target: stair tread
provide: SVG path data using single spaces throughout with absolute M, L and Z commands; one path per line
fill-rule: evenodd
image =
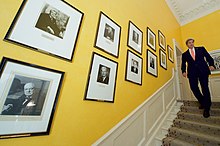
M 197 125 L 205 126 L 215 128 L 216 129 L 220 129 L 220 125 L 216 125 L 204 123 L 199 122 L 195 121 L 192 121 L 180 119 L 175 119 L 181 121 L 188 123 L 191 123 Z
M 199 114 L 195 113 L 183 112 L 181 111 L 177 114 L 185 114 L 197 116 L 203 117 L 204 116 L 198 113 Z M 220 121 L 220 116 L 210 116 L 209 119 L 219 119 Z
M 181 108 L 193 109 L 202 110 L 204 109 L 200 109 L 196 106 L 194 106 L 182 105 Z M 210 110 L 213 111 L 220 111 L 220 108 L 215 107 L 211 107 Z
M 212 136 L 214 135 L 210 136 L 209 134 L 206 134 L 198 132 L 188 130 L 180 128 L 175 127 L 171 127 L 171 129 L 173 129 L 177 131 L 181 131 L 181 133 L 187 133 L 189 135 L 197 135 L 197 137 L 200 137 L 202 139 L 208 139 L 212 141 L 218 141 L 220 144 L 220 140 L 218 136 Z
M 166 138 L 168 139 L 172 139 L 171 142 L 172 146 L 176 146 L 174 145 L 179 146 L 195 146 L 195 144 L 190 143 L 177 138 L 169 137 Z M 162 141 L 165 141 L 166 137 L 165 139 Z

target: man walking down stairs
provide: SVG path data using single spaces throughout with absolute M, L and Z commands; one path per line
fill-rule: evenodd
M 169 130 L 166 138 L 163 139 L 163 146 L 220 146 L 220 102 L 213 102 L 211 107 L 210 114 L 211 116 L 208 118 L 204 118 L 203 115 L 203 110 L 198 108 L 200 104 L 196 101 L 183 101 L 183 106 L 182 104 L 181 109 L 177 114 L 177 118 L 174 119 L 173 124 Z

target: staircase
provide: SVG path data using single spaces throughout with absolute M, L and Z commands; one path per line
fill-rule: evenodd
M 198 108 L 198 106 L 199 106 L 197 101 L 183 101 L 182 100 L 183 104 L 180 108 L 180 110 L 177 114 L 177 116 L 173 121 L 173 125 L 169 128 L 168 133 L 166 138 L 163 138 L 163 146 L 220 146 L 220 102 L 213 102 L 212 105 L 210 112 L 211 116 L 208 118 L 204 118 L 202 114 L 203 114 L 203 110 Z
M 180 111 L 180 107 L 184 104 L 183 103 L 179 101 L 178 100 L 172 108 L 171 108 L 169 113 L 165 118 L 165 119 L 162 124 L 159 128 L 158 132 L 156 134 L 155 139 L 154 137 L 155 143 L 154 145 L 157 146 L 161 146 L 162 144 L 163 139 L 165 138 L 168 133 L 169 128 L 170 128 L 173 123 L 174 119 L 177 117 L 177 113 Z

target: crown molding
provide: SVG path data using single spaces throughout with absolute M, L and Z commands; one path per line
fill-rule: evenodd
M 181 10 L 179 5 L 177 1 L 179 0 L 166 0 L 167 3 L 169 7 L 173 13 L 180 25 L 182 26 L 193 21 L 209 14 L 215 11 L 220 10 L 220 0 L 204 0 L 200 2 L 202 3 L 198 3 L 198 5 L 192 9 L 191 9 L 187 11 L 183 11 Z

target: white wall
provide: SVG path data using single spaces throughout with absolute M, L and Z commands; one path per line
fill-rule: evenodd
M 212 77 L 208 78 L 210 79 L 210 85 L 209 88 L 210 86 L 210 90 L 212 97 L 212 101 L 216 101 L 220 102 L 220 77 L 219 76 L 217 77 Z

